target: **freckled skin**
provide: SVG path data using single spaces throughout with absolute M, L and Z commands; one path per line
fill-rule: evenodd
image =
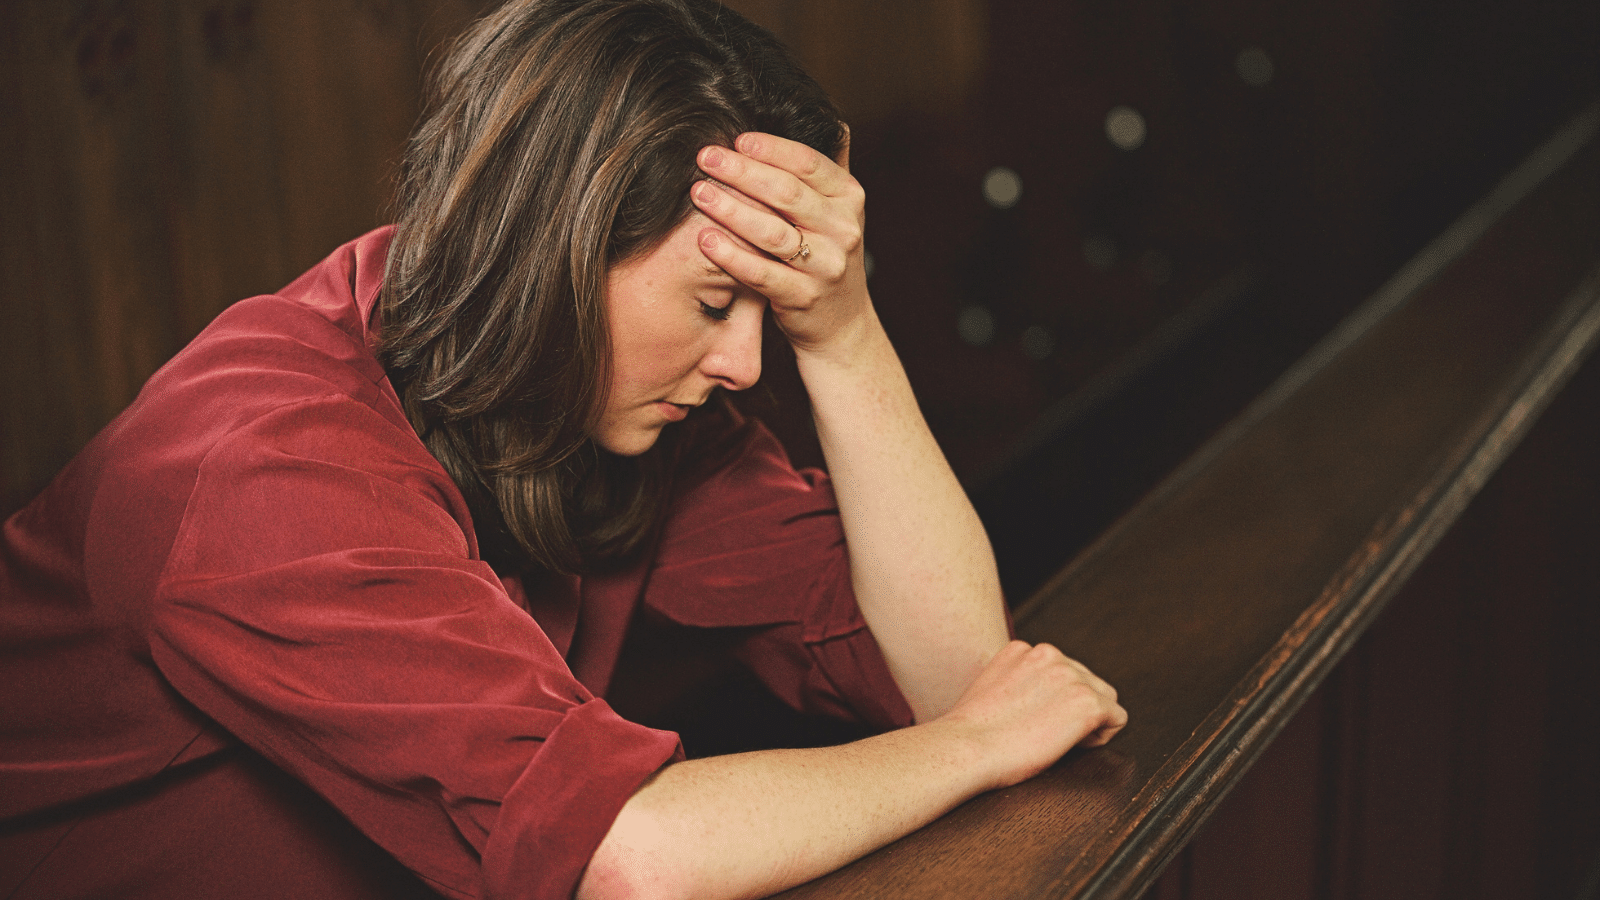
M 651 448 L 664 426 L 681 418 L 688 408 L 705 403 L 715 386 L 739 391 L 754 384 L 760 376 L 761 330 L 765 299 L 707 262 L 696 240 L 711 221 L 695 212 L 652 251 L 614 266 L 608 274 L 606 305 L 610 341 L 612 374 L 606 406 L 592 436 L 601 447 L 620 455 L 637 455 Z
M 731 147 L 703 147 L 696 160 L 707 177 L 690 190 L 698 211 L 655 251 L 610 272 L 608 304 L 615 372 L 597 441 L 615 452 L 639 452 L 653 444 L 663 425 L 719 384 L 742 389 L 757 378 L 763 306 L 794 350 L 837 501 L 856 602 L 918 724 L 837 747 L 736 754 L 677 763 L 661 770 L 628 799 L 589 863 L 576 895 L 582 900 L 651 896 L 728 900 L 764 896 L 827 872 L 932 820 L 974 794 L 1031 777 L 1076 745 L 1099 746 L 1128 721 L 1110 685 L 1052 646 L 1008 641 L 1003 603 L 987 536 L 920 414 L 912 388 L 868 297 L 863 258 L 864 192 L 848 171 L 848 149 L 835 160 L 773 135 L 745 134 Z M 708 265 L 725 292 L 696 298 Z

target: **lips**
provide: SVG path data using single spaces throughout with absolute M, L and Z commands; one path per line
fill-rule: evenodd
M 658 401 L 654 404 L 663 417 L 674 422 L 683 420 L 688 414 L 691 406 L 663 401 Z

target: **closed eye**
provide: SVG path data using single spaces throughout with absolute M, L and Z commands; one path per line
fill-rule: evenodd
M 722 307 L 717 307 L 701 301 L 700 306 L 701 312 L 709 318 L 719 321 L 726 321 L 731 316 L 732 303 Z

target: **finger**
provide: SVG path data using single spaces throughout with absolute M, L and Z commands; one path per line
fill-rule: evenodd
M 805 238 L 793 224 L 761 205 L 737 196 L 733 191 L 707 181 L 700 181 L 692 188 L 691 195 L 696 207 L 707 216 L 754 247 L 778 259 L 788 261 L 795 257 L 805 245 Z
M 1116 702 L 1118 698 L 1118 693 L 1112 685 L 1085 667 L 1080 663 L 1076 663 L 1084 681 L 1099 694 L 1112 702 Z
M 702 148 L 697 160 L 701 170 L 715 180 L 731 187 L 774 210 L 791 221 L 815 224 L 823 217 L 826 202 L 823 196 L 793 173 L 719 146 Z
M 1083 664 L 1075 659 L 1067 656 L 1052 644 L 1042 642 L 1035 646 L 1033 651 L 1041 661 L 1047 664 L 1063 666 L 1073 674 L 1078 680 L 1083 682 L 1101 695 L 1112 695 L 1113 699 L 1115 693 L 1105 681 L 1097 676 Z
M 1107 682 L 1096 674 L 1085 665 L 1074 658 L 1063 655 L 1063 660 L 1087 683 L 1099 693 L 1108 697 L 1114 702 L 1117 698 L 1117 691 Z
M 1115 736 L 1118 730 L 1109 728 L 1101 728 L 1093 732 L 1083 740 L 1079 742 L 1079 746 L 1086 748 L 1095 748 L 1103 746 L 1110 742 Z
M 777 211 L 763 203 L 752 198 L 728 184 L 711 179 L 710 183 L 738 202 L 757 210 L 769 213 L 775 216 L 780 215 Z
M 753 247 L 740 246 L 738 238 L 714 228 L 705 228 L 698 237 L 702 255 L 738 281 L 770 300 L 794 288 L 796 280 L 805 277 L 792 268 L 757 252 Z
M 1105 715 L 1079 743 L 1080 746 L 1089 747 L 1103 746 L 1119 733 L 1128 721 L 1127 713 L 1120 705 L 1112 704 L 1106 711 Z
M 1106 720 L 1081 742 L 1083 746 L 1092 747 L 1102 746 L 1108 742 L 1125 727 L 1129 719 L 1125 710 L 1119 705 L 1114 705 L 1108 714 Z
M 757 132 L 749 132 L 739 136 L 733 145 L 740 153 L 756 161 L 791 174 L 807 185 L 825 196 L 836 197 L 847 193 L 854 181 L 842 164 L 804 144 L 769 134 Z
M 846 123 L 840 123 L 843 131 L 843 135 L 840 149 L 838 155 L 835 160 L 838 165 L 847 172 L 849 172 L 850 164 L 850 155 L 851 135 L 850 126 Z
M 1086 685 L 1101 696 L 1114 695 L 1114 690 L 1106 683 L 1080 662 L 1063 654 L 1058 648 L 1048 642 L 1041 642 L 1032 647 L 1028 654 L 1036 664 L 1047 667 L 1064 669 L 1073 679 Z
M 1034 645 L 1019 639 L 1012 639 L 996 655 L 1005 655 L 1013 657 L 1019 657 L 1031 650 Z

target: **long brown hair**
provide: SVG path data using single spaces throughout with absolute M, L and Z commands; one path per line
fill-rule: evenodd
M 605 403 L 610 361 L 603 299 L 608 267 L 655 247 L 688 213 L 697 149 L 753 130 L 780 134 L 835 156 L 844 133 L 835 107 L 770 34 L 711 0 L 512 0 L 465 31 L 432 78 L 427 108 L 401 166 L 397 223 L 379 303 L 380 356 L 417 432 L 471 505 L 483 557 L 499 566 L 573 572 L 635 553 L 663 511 L 674 433 L 637 459 L 602 452 L 587 437 Z

